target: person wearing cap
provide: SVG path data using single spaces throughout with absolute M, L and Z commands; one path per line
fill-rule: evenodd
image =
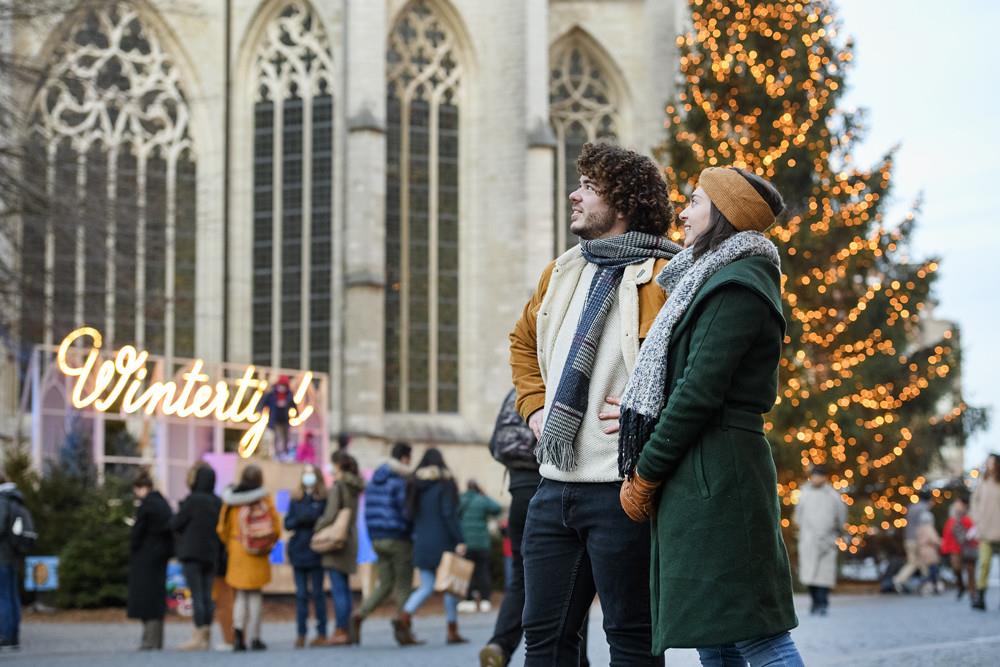
M 290 425 L 291 409 L 297 409 L 290 386 L 290 381 L 287 375 L 281 375 L 273 386 L 261 399 L 261 408 L 267 408 L 269 412 L 268 423 L 268 428 L 274 432 L 274 451 L 277 458 L 282 459 L 287 456 Z
M 679 647 L 696 648 L 703 665 L 747 664 L 797 667 L 803 664 L 789 631 L 798 624 L 793 605 L 789 560 L 781 532 L 776 472 L 762 417 L 774 406 L 785 323 L 782 315 L 780 262 L 776 246 L 763 234 L 785 207 L 779 193 L 769 182 L 750 172 L 732 168 L 711 168 L 704 170 L 687 206 L 680 215 L 685 231 L 685 247 L 656 279 L 668 296 L 643 345 L 621 400 L 620 457 L 627 477 L 619 495 L 623 509 L 634 522 L 652 521 L 650 592 L 654 655 Z
M 794 512 L 794 520 L 799 529 L 798 539 L 799 579 L 802 584 L 808 587 L 812 601 L 810 613 L 826 616 L 829 605 L 829 592 L 837 583 L 837 540 L 841 535 L 846 518 L 846 506 L 840 495 L 829 483 L 828 471 L 824 465 L 814 465 L 810 471 L 809 482 L 802 486 Z

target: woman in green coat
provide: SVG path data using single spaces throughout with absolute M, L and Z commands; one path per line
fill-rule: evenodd
M 347 542 L 342 548 L 322 555 L 321 562 L 323 568 L 327 570 L 331 585 L 331 591 L 336 619 L 336 629 L 327 644 L 334 646 L 351 644 L 348 626 L 352 605 L 349 576 L 356 572 L 358 548 L 357 518 L 359 498 L 364 489 L 364 482 L 360 476 L 357 461 L 346 452 L 338 451 L 331 456 L 334 467 L 334 483 L 330 490 L 322 516 L 315 525 L 314 531 L 318 532 L 335 521 L 341 509 L 350 510 L 350 521 Z
M 751 173 L 731 168 L 704 169 L 687 208 L 682 213 L 686 248 L 666 266 L 657 280 L 669 295 L 645 341 L 621 402 L 620 471 L 627 479 L 621 491 L 622 507 L 634 521 L 651 520 L 652 535 L 650 584 L 654 655 L 672 647 L 697 647 L 703 665 L 799 666 L 803 664 L 788 631 L 798 625 L 793 606 L 789 561 L 780 530 L 775 468 L 763 426 L 763 414 L 772 409 L 777 391 L 777 373 L 785 325 L 782 313 L 780 264 L 776 247 L 762 234 L 785 207 L 773 185 Z

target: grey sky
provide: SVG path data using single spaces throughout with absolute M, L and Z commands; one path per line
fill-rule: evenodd
M 962 0 L 946 3 L 893 0 L 840 0 L 838 4 L 843 32 L 856 38 L 855 65 L 848 78 L 847 106 L 868 108 L 868 137 L 855 153 L 857 165 L 870 166 L 894 145 L 899 144 L 893 180 L 893 207 L 889 220 L 898 220 L 922 191 L 923 205 L 914 239 L 913 257 L 939 256 L 942 260 L 936 295 L 940 303 L 935 315 L 960 323 L 964 350 L 963 385 L 968 403 L 993 406 L 994 425 L 988 433 L 977 435 L 967 446 L 966 465 L 978 465 L 989 451 L 1000 450 L 1000 363 L 992 346 L 1000 330 L 997 293 L 1000 289 L 1000 231 L 997 210 L 1000 203 L 1000 130 L 996 121 L 1000 107 L 1000 77 L 996 68 L 997 26 L 1000 21 L 1000 2 Z

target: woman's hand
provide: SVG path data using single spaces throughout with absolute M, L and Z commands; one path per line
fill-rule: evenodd
M 599 419 L 606 423 L 602 429 L 605 434 L 613 434 L 618 432 L 620 427 L 619 421 L 621 416 L 620 399 L 614 396 L 606 396 L 606 403 L 614 407 L 603 411 L 598 414 Z
M 636 472 L 631 478 L 627 478 L 623 481 L 620 492 L 620 503 L 627 516 L 634 522 L 641 523 L 649 520 L 654 511 L 654 499 L 661 482 L 651 482 L 644 479 Z

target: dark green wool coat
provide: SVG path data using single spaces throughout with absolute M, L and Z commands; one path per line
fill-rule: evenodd
M 729 264 L 707 280 L 672 333 L 668 361 L 667 400 L 656 427 L 642 451 L 637 470 L 644 479 L 664 481 L 652 524 L 650 577 L 654 656 L 671 647 L 706 647 L 777 634 L 797 626 L 788 557 L 781 533 L 775 468 L 770 447 L 764 436 L 762 415 L 772 409 L 777 390 L 777 370 L 784 330 L 780 299 L 780 272 L 764 258 L 750 257 Z
M 460 499 L 459 510 L 460 523 L 465 543 L 468 549 L 481 550 L 489 550 L 491 541 L 488 526 L 489 517 L 498 516 L 502 511 L 501 506 L 494 500 L 480 493 L 469 490 L 465 492 Z

